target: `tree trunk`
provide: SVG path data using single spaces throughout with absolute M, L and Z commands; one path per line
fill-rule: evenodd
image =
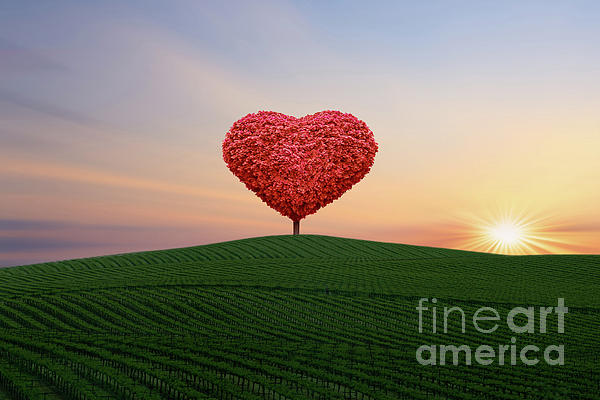
M 300 233 L 300 221 L 293 221 L 293 234 L 295 235 L 299 235 Z

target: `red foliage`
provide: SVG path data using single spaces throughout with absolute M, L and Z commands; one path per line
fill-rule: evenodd
M 230 170 L 252 191 L 271 207 L 294 221 L 298 221 L 337 199 L 368 173 L 373 163 L 378 147 L 372 132 L 365 123 L 350 114 L 337 111 L 325 111 L 299 118 L 271 111 L 261 111 L 246 116 L 235 122 L 226 135 L 223 145 L 223 157 Z

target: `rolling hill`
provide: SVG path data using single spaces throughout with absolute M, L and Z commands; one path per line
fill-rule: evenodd
M 134 253 L 63 261 L 0 269 L 0 399 L 471 399 L 600 399 L 600 256 L 583 255 L 508 256 L 312 235 L 262 237 L 180 249 Z M 420 345 L 492 346 L 511 345 L 514 336 L 517 352 L 526 345 L 546 346 L 565 345 L 564 365 L 549 365 L 542 360 L 535 366 L 494 362 L 490 365 L 420 365 L 414 355 Z M 556 317 L 548 316 L 546 333 L 514 334 L 501 319 L 497 331 L 488 334 L 477 331 L 469 319 L 479 307 L 494 307 L 503 318 L 514 308 L 557 306 L 557 298 L 564 298 L 569 310 L 565 317 L 565 333 L 558 333 Z M 466 332 L 461 331 L 460 318 L 449 318 L 448 333 L 441 332 L 442 307 L 460 307 L 466 314 Z M 419 298 L 428 298 L 428 310 L 423 315 L 423 332 L 419 333 Z M 433 333 L 432 306 L 438 307 L 438 331 Z

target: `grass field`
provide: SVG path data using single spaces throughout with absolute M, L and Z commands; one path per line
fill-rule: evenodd
M 600 399 L 600 255 L 507 256 L 309 235 L 263 237 L 188 248 L 90 258 L 0 269 L 0 399 L 436 399 Z M 423 344 L 492 345 L 510 344 L 513 336 L 518 349 L 530 343 L 541 347 L 564 344 L 565 365 L 548 365 L 543 361 L 536 365 L 419 365 L 414 351 Z M 515 306 L 556 306 L 558 297 L 566 300 L 565 333 L 557 333 L 556 318 L 548 316 L 548 333 L 514 334 L 502 320 L 493 335 L 477 332 L 468 318 L 481 306 L 495 307 L 503 318 Z M 459 306 L 467 315 L 466 333 L 461 332 L 458 318 L 451 320 L 448 333 L 432 333 L 431 306 L 424 316 L 424 333 L 418 333 L 418 300 L 422 297 L 438 299 L 437 308 Z

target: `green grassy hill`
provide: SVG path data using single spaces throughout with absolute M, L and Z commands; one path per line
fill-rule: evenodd
M 188 248 L 98 257 L 0 269 L 0 399 L 205 399 L 423 399 L 442 398 L 481 399 L 600 398 L 600 256 L 507 256 L 311 235 L 263 237 Z M 516 337 L 518 351 L 528 343 L 544 348 L 557 343 L 565 345 L 565 366 L 548 366 L 543 360 L 536 366 L 515 365 L 423 366 L 415 360 L 415 351 L 421 344 L 490 345 L 511 344 L 511 337 Z M 555 306 L 560 296 L 569 308 L 564 334 L 557 334 L 556 319 L 548 316 L 548 333 L 513 334 L 502 320 L 494 334 L 477 333 L 469 318 L 481 306 L 495 307 L 503 318 L 515 306 Z M 437 308 L 460 306 L 467 315 L 466 333 L 461 333 L 458 318 L 450 321 L 448 334 L 432 333 L 431 301 L 424 319 L 424 333 L 418 333 L 418 298 L 438 298 Z

